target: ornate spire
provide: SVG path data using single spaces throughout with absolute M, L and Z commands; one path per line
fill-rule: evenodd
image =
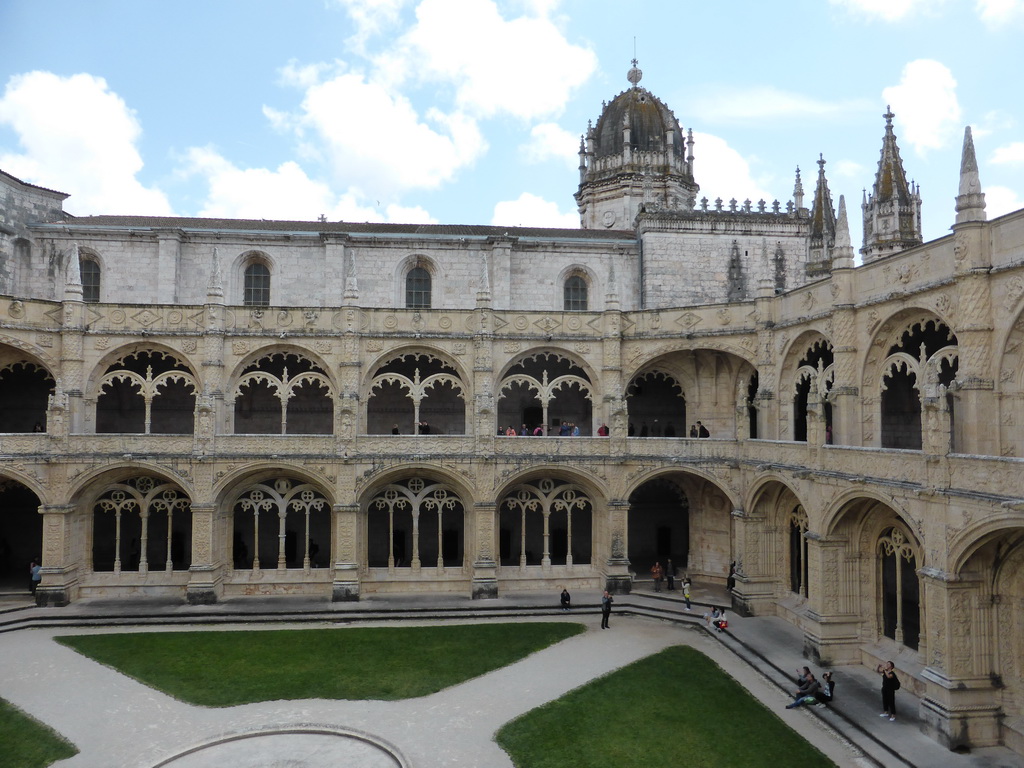
M 487 251 L 481 251 L 479 283 L 479 287 L 476 295 L 477 306 L 486 306 L 490 305 L 492 297 L 490 284 L 489 263 Z
M 956 201 L 956 224 L 986 220 L 985 208 L 986 204 L 980 181 L 971 128 L 968 125 L 965 129 L 960 172 L 959 192 Z
M 801 179 L 800 169 L 797 165 L 794 189 L 794 207 L 798 210 L 804 208 L 804 190 Z
M 862 205 L 864 221 L 864 242 L 861 252 L 865 261 L 918 245 L 923 241 L 920 216 L 921 199 L 916 184 L 908 183 L 893 128 L 893 113 L 887 105 L 885 132 L 873 190 Z
M 345 289 L 343 298 L 348 302 L 358 301 L 359 295 L 354 254 L 351 248 L 345 247 Z
M 819 172 L 811 211 L 810 250 L 807 268 L 809 274 L 828 272 L 831 268 L 832 254 L 836 238 L 836 217 L 830 192 L 824 170 L 826 162 L 819 154 Z
M 211 304 L 222 303 L 224 295 L 220 261 L 218 248 L 214 247 L 210 275 L 207 291 L 207 303 Z
M 81 253 L 77 241 L 73 246 L 66 268 L 63 296 L 63 301 L 83 301 L 83 290 L 81 278 Z
M 833 268 L 852 268 L 854 264 L 854 253 L 851 240 L 846 204 L 844 195 L 840 195 L 839 202 L 839 210 L 835 228 L 835 245 L 833 251 Z
M 605 302 L 605 308 L 611 310 L 615 310 L 619 309 L 619 298 L 617 281 L 614 260 L 609 265 L 609 270 L 607 290 Z

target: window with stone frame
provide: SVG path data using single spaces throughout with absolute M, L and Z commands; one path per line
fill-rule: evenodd
M 83 257 L 80 261 L 80 271 L 83 294 L 83 301 L 89 303 L 98 303 L 100 300 L 101 278 L 101 270 L 98 262 L 91 258 Z
M 912 542 L 900 528 L 892 527 L 879 538 L 877 550 L 880 586 L 882 634 L 911 649 L 918 650 L 920 634 L 920 589 L 917 572 L 918 559 Z
M 415 309 L 425 309 L 431 307 L 432 280 L 429 271 L 422 266 L 418 265 L 409 270 L 406 276 L 406 308 Z
M 584 278 L 579 275 L 572 275 L 566 279 L 564 286 L 564 311 L 587 311 L 588 307 L 588 287 Z
M 244 273 L 243 304 L 247 306 L 269 306 L 270 300 L 271 275 L 268 267 L 260 261 L 255 261 L 246 266 Z

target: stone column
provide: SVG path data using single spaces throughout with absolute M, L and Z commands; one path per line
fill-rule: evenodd
M 358 601 L 360 596 L 359 565 L 358 558 L 357 539 L 359 504 L 337 504 L 332 507 L 335 520 L 335 540 L 332 548 L 334 564 L 334 576 L 332 588 L 332 602 L 343 602 Z
M 168 301 L 172 303 L 179 303 L 178 266 L 181 260 L 181 250 L 182 232 L 178 230 L 160 230 L 157 235 L 157 270 L 155 285 L 160 287 L 162 291 L 170 289 L 170 296 L 163 293 L 153 296 L 153 301 Z
M 78 583 L 78 568 L 82 563 L 76 561 L 72 546 L 76 539 L 74 528 L 76 507 L 72 505 L 49 505 L 39 507 L 38 511 L 43 517 L 43 537 L 41 581 L 35 592 L 35 605 L 58 607 L 66 606 L 76 596 Z M 85 553 L 78 553 L 78 559 L 82 558 Z
M 473 510 L 473 534 L 474 553 L 472 587 L 472 599 L 488 599 L 498 597 L 497 566 L 495 554 L 495 531 L 497 516 L 497 506 L 494 501 L 475 503 Z
M 928 664 L 921 675 L 926 685 L 920 707 L 924 731 L 932 738 L 949 748 L 989 746 L 1000 743 L 1000 708 L 994 699 L 990 657 L 993 640 L 993 606 L 981 578 L 965 580 L 933 568 L 924 568 L 919 571 L 921 578 L 923 618 L 922 634 L 928 637 L 926 656 Z
M 221 587 L 223 562 L 228 543 L 224 536 L 216 536 L 216 505 L 212 503 L 204 504 L 193 503 L 191 507 L 192 523 L 192 561 L 189 569 L 190 573 L 189 582 L 186 589 L 186 600 L 191 605 L 213 604 L 217 602 Z M 216 551 L 218 544 L 220 551 Z
M 768 527 L 764 508 L 756 507 L 752 512 L 737 508 L 732 510 L 733 543 L 733 556 L 736 562 L 736 581 L 732 596 L 732 609 L 741 616 L 750 616 L 773 612 L 777 587 L 777 576 L 767 568 L 778 560 L 774 553 L 774 534 Z M 769 548 L 771 552 L 765 552 L 765 547 Z
M 608 556 L 605 562 L 605 587 L 611 594 L 628 594 L 631 590 L 631 579 L 629 573 L 628 545 L 627 530 L 629 505 L 627 500 L 616 499 L 608 501 L 605 515 L 607 536 L 605 538 Z M 599 511 L 595 508 L 594 513 L 596 518 Z M 595 559 L 600 555 L 595 552 Z
M 861 619 L 858 614 L 855 588 L 857 576 L 856 560 L 848 557 L 848 540 L 843 536 L 825 536 L 809 530 L 805 535 L 808 542 L 808 604 L 807 616 L 811 621 L 804 631 L 804 655 L 822 665 L 860 663 L 860 632 Z

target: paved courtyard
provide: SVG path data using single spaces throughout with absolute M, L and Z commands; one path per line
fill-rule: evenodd
M 854 669 L 837 669 L 837 698 L 832 711 L 783 709 L 787 700 L 779 670 L 802 664 L 792 628 L 779 620 L 731 618 L 731 636 L 716 636 L 672 600 L 639 594 L 621 599 L 610 630 L 602 632 L 594 606 L 581 607 L 568 614 L 547 610 L 550 594 L 509 597 L 483 605 L 464 600 L 461 617 L 450 597 L 431 606 L 416 598 L 416 619 L 401 601 L 367 600 L 329 620 L 256 624 L 268 615 L 248 604 L 249 620 L 235 620 L 228 606 L 210 608 L 210 622 L 188 622 L 196 608 L 98 604 L 3 613 L 0 637 L 0 695 L 65 736 L 81 750 L 77 756 L 54 764 L 60 768 L 157 768 L 221 768 L 324 768 L 336 766 L 435 768 L 501 768 L 513 764 L 492 738 L 502 724 L 599 676 L 674 644 L 689 644 L 711 657 L 791 726 L 841 766 L 1020 766 L 1020 758 L 1003 749 L 981 750 L 967 756 L 949 753 L 920 733 L 912 697 L 904 694 L 899 705 L 909 714 L 896 723 L 878 722 L 874 675 Z M 421 624 L 482 621 L 577 621 L 589 630 L 509 666 L 426 697 L 396 702 L 314 700 L 269 702 L 226 708 L 204 708 L 181 703 L 55 643 L 57 635 L 99 632 L 152 631 L 155 627 L 240 629 L 384 624 L 399 621 Z M 15 618 L 58 617 L 62 623 L 98 623 L 106 626 L 40 626 L 18 629 Z M 763 651 L 774 654 L 752 664 L 743 658 Z M 382 606 L 395 615 L 382 621 L 374 611 Z M 669 618 L 654 618 L 665 605 L 671 610 Z M 885 751 L 885 742 L 899 745 L 898 751 Z

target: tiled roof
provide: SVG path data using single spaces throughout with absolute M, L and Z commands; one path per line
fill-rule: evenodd
M 61 196 L 66 199 L 70 195 L 62 192 L 26 182 L 0 169 L 0 175 L 16 183 L 25 187 L 36 189 L 49 193 Z
M 350 234 L 415 235 L 459 237 L 529 237 L 547 239 L 579 239 L 625 241 L 636 241 L 636 234 L 632 231 L 489 226 L 479 225 L 410 224 L 267 220 L 129 216 L 91 216 L 87 217 L 72 217 L 62 224 L 73 229 L 80 227 L 158 229 L 189 229 L 206 230 L 304 232 Z

